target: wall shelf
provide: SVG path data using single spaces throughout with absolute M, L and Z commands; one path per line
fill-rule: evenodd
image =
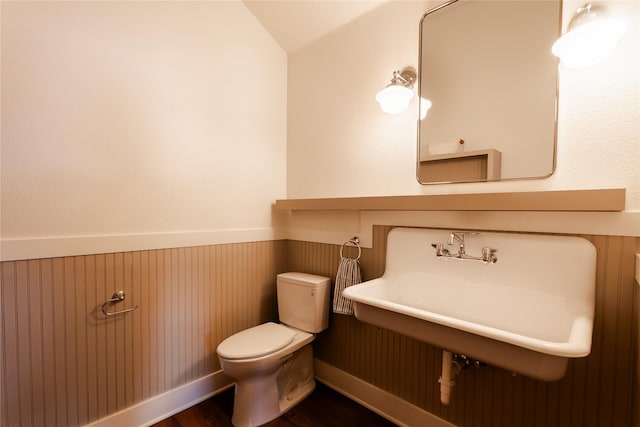
M 362 210 L 383 211 L 387 210 L 430 211 L 623 211 L 625 207 L 625 198 L 626 190 L 622 188 L 615 189 L 573 190 L 518 192 L 429 195 L 387 196 L 334 198 L 296 199 L 284 199 L 276 200 L 275 208 L 282 210 Z

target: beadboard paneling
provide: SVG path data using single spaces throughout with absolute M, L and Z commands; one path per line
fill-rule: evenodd
M 215 348 L 222 339 L 237 331 L 275 317 L 275 275 L 284 270 L 297 270 L 334 277 L 339 262 L 339 245 L 293 241 L 246 243 L 7 262 L 1 263 L 2 320 L 3 418 L 0 425 L 40 425 L 75 426 L 98 419 L 219 369 Z M 631 426 L 633 377 L 635 358 L 633 321 L 633 255 L 640 250 L 640 238 L 585 235 L 598 249 L 596 320 L 592 355 L 571 362 L 566 377 L 554 383 L 537 382 L 490 366 L 465 370 L 458 378 L 450 406 L 440 405 L 437 379 L 440 374 L 441 350 L 395 333 L 359 322 L 350 316 L 331 315 L 330 329 L 320 334 L 314 345 L 316 356 L 329 363 L 457 425 L 501 427 L 526 426 L 562 427 Z M 384 271 L 387 232 L 393 227 L 374 227 L 374 248 L 363 250 L 361 261 L 364 281 L 380 276 Z M 117 288 L 127 291 L 127 300 L 111 308 L 120 309 L 137 304 L 141 307 L 133 313 L 105 320 L 98 310 Z M 346 255 L 353 256 L 354 248 L 345 248 Z
M 3 415 L 0 426 L 78 426 L 103 417 L 220 369 L 215 350 L 219 342 L 236 331 L 276 318 L 275 276 L 286 269 L 285 244 L 283 240 L 171 249 L 104 254 L 1 263 L 2 323 Z M 126 300 L 111 307 L 110 311 L 140 305 L 134 312 L 110 318 L 101 315 L 100 306 L 118 289 L 126 290 Z
M 377 386 L 459 426 L 470 427 L 570 427 L 631 426 L 634 403 L 632 390 L 635 359 L 633 319 L 634 257 L 640 246 L 640 239 L 633 237 L 583 236 L 595 245 L 598 253 L 596 311 L 592 351 L 589 357 L 570 361 L 566 376 L 558 382 L 540 382 L 489 366 L 468 369 L 458 376 L 450 405 L 440 404 L 438 379 L 441 367 L 441 350 L 399 334 L 359 322 L 354 317 L 331 314 L 329 329 L 319 335 L 314 344 L 315 355 L 321 360 Z M 289 268 L 335 277 L 339 256 L 339 246 L 290 241 L 288 252 Z M 387 233 L 392 227 L 375 226 L 373 249 L 363 249 L 361 261 L 364 281 L 383 274 Z
M 637 254 L 636 259 L 636 279 L 634 303 L 634 318 L 635 332 L 634 336 L 635 340 L 635 369 L 633 377 L 634 379 L 634 387 L 632 396 L 634 400 L 631 406 L 634 407 L 632 427 L 640 427 L 640 273 L 640 242 L 638 242 L 636 249 Z

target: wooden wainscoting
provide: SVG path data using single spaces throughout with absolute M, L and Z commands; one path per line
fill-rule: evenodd
M 467 427 L 631 427 L 633 405 L 633 376 L 635 360 L 633 321 L 634 255 L 640 248 L 640 238 L 608 236 L 583 236 L 595 245 L 598 253 L 596 310 L 592 352 L 589 357 L 570 361 L 567 374 L 562 380 L 548 383 L 513 375 L 509 372 L 489 366 L 464 370 L 457 378 L 451 404 L 447 406 L 440 404 L 438 380 L 441 367 L 441 350 L 405 336 L 359 322 L 355 317 L 331 314 L 329 329 L 320 334 L 314 345 L 315 356 L 321 360 L 366 381 L 456 425 Z M 289 268 L 322 275 L 335 276 L 339 257 L 339 246 L 295 241 L 290 241 L 288 253 Z M 363 249 L 361 261 L 364 280 L 380 277 L 384 270 L 386 235 L 391 228 L 375 226 L 373 249 Z
M 276 241 L 247 243 L 7 262 L 1 263 L 2 320 L 3 376 L 3 426 L 36 425 L 79 426 L 106 416 L 219 370 L 215 349 L 223 339 L 235 332 L 276 317 L 275 276 L 286 268 L 286 242 Z M 109 308 L 113 310 L 139 305 L 138 310 L 108 319 L 100 311 L 101 305 L 119 289 L 126 290 L 126 300 Z
M 237 331 L 275 317 L 275 275 L 284 270 L 297 270 L 334 277 L 338 266 L 340 245 L 277 241 L 106 254 L 1 263 L 2 323 L 3 418 L 0 425 L 46 425 L 77 426 L 96 420 L 219 370 L 215 349 L 220 340 Z M 640 237 L 582 236 L 593 242 L 598 251 L 596 320 L 591 356 L 571 362 L 565 379 L 551 383 L 535 381 L 492 367 L 465 370 L 458 378 L 450 406 L 440 405 L 437 379 L 440 374 L 441 351 L 432 346 L 383 329 L 364 324 L 349 316 L 332 315 L 329 329 L 319 335 L 313 346 L 319 359 L 457 425 L 468 427 L 572 427 L 631 426 L 635 356 L 633 322 L 634 254 L 640 250 Z M 361 261 L 365 281 L 383 274 L 387 234 L 391 227 L 375 227 L 373 249 L 363 249 Z M 107 320 L 99 313 L 100 307 L 118 288 L 127 291 L 127 299 L 113 308 L 140 306 L 135 312 Z
M 635 402 L 632 406 L 634 407 L 632 427 L 640 427 L 640 251 L 639 249 L 636 258 L 636 281 L 634 303 L 635 345 L 636 357 L 634 376 L 634 382 L 633 395 Z

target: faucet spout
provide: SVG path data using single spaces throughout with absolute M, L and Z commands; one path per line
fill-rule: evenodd
M 451 245 L 452 245 L 457 241 L 464 245 L 464 236 L 463 234 L 459 234 L 455 232 L 451 232 L 449 236 L 448 244 Z
M 466 254 L 465 249 L 465 236 L 469 235 L 471 236 L 479 233 L 473 232 L 467 232 L 455 231 L 450 233 L 449 238 L 448 244 L 453 245 L 457 242 L 459 245 L 458 254 L 461 258 Z

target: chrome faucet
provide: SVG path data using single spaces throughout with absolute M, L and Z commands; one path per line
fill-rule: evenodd
M 492 264 L 497 262 L 496 250 L 486 246 L 482 248 L 482 253 L 481 257 L 470 256 L 466 254 L 465 241 L 465 236 L 473 236 L 480 233 L 474 232 L 453 231 L 449 235 L 448 245 L 458 244 L 458 251 L 454 254 L 444 248 L 444 243 L 433 243 L 432 245 L 436 250 L 436 257 L 441 258 L 451 258 L 463 260 L 476 260 L 481 261 L 486 264 Z

